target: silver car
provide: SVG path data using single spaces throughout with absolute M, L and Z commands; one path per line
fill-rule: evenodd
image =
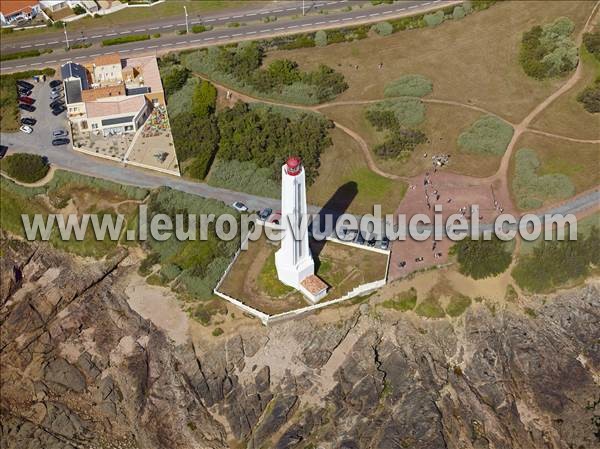
M 50 100 L 53 101 L 63 97 L 61 92 L 52 92 L 50 95 Z

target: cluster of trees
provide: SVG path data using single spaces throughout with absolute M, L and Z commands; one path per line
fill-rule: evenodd
M 334 125 L 313 114 L 302 114 L 296 119 L 291 119 L 271 110 L 252 110 L 247 104 L 238 102 L 234 107 L 223 111 L 218 114 L 218 124 L 220 135 L 218 157 L 224 160 L 253 161 L 259 168 L 272 168 L 272 178 L 278 179 L 282 162 L 291 154 L 300 155 L 307 170 L 307 182 L 313 181 L 316 177 L 318 171 L 320 155 L 323 149 L 332 144 L 327 129 Z
M 546 292 L 572 281 L 580 279 L 588 275 L 592 267 L 600 265 L 600 234 L 597 227 L 593 227 L 588 236 L 578 235 L 577 240 L 549 241 L 542 241 L 536 246 L 531 254 L 520 258 L 511 274 L 521 287 L 532 292 Z
M 182 66 L 178 65 L 172 65 L 165 69 L 162 75 L 162 79 L 163 87 L 165 94 L 168 97 L 183 87 L 187 80 L 191 72 L 186 68 Z
M 509 267 L 512 257 L 511 253 L 508 249 L 509 243 L 501 240 L 494 236 L 491 240 L 475 239 L 468 237 L 456 243 L 452 248 L 451 252 L 456 255 L 460 272 L 475 279 L 480 279 L 497 275 L 505 271 Z
M 261 68 L 265 50 L 257 43 L 243 45 L 239 45 L 235 48 L 220 47 L 216 56 L 216 66 L 219 71 L 229 74 L 239 81 L 251 86 L 261 92 L 271 92 L 280 90 L 285 86 L 289 86 L 298 83 L 314 86 L 318 100 L 323 101 L 338 95 L 348 88 L 342 74 L 325 65 L 321 65 L 315 70 L 311 72 L 301 72 L 297 63 L 286 59 L 273 61 L 267 68 Z
M 591 113 L 600 113 L 600 76 L 598 76 L 593 85 L 586 88 L 578 95 L 577 100 L 582 103 L 585 110 Z M 593 33 L 587 33 L 584 35 L 583 42 L 586 49 L 599 63 L 600 61 L 600 31 Z
M 8 155 L 0 164 L 0 169 L 12 178 L 20 182 L 27 183 L 31 183 L 36 182 L 45 177 L 49 170 L 48 160 L 42 156 L 32 154 L 20 153 Z
M 396 158 L 403 157 L 411 153 L 418 145 L 426 142 L 428 137 L 420 130 L 402 127 L 396 115 L 393 110 L 377 108 L 372 108 L 366 110 L 366 119 L 379 131 L 387 130 L 388 134 L 384 142 L 376 146 L 374 150 L 377 155 L 383 158 Z
M 574 23 L 566 17 L 560 17 L 552 23 L 541 26 L 536 26 L 523 34 L 519 57 L 520 62 L 526 74 L 537 79 L 562 76 L 574 69 L 578 62 L 578 53 L 576 45 L 569 37 L 574 29 Z

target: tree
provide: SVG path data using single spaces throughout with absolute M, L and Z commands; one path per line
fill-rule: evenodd
M 199 118 L 205 118 L 213 114 L 216 106 L 217 90 L 211 83 L 203 79 L 195 88 L 192 98 L 192 110 L 195 116 Z
M 586 111 L 593 113 L 600 113 L 600 83 L 597 83 L 595 86 L 587 88 L 578 95 L 577 100 L 582 103 Z
M 478 239 L 474 240 L 468 237 L 456 243 L 452 249 L 452 253 L 456 254 L 459 265 L 460 272 L 475 279 L 479 279 L 497 275 L 505 271 L 509 266 L 511 262 L 512 256 L 507 247 L 508 243 L 501 240 L 495 236 L 490 240 Z
M 190 72 L 187 68 L 179 66 L 173 66 L 162 79 L 164 91 L 167 97 L 171 95 L 183 87 L 187 80 Z

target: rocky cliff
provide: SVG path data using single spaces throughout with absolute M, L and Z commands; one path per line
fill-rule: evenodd
M 92 263 L 74 259 L 43 245 L 4 242 L 0 268 L 1 448 L 257 448 L 429 448 L 532 448 L 596 448 L 600 443 L 600 287 L 592 285 L 535 301 L 526 314 L 517 306 L 475 304 L 462 318 L 451 321 L 422 319 L 410 314 L 375 310 L 366 304 L 265 328 L 249 320 L 237 333 L 177 346 L 155 325 L 136 314 L 129 306 L 124 291 L 124 276 L 134 268 L 124 251 L 107 261 Z

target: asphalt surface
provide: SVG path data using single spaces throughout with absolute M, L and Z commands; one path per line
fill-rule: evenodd
M 129 23 L 118 25 L 97 25 L 82 31 L 77 29 L 69 30 L 69 24 L 66 25 L 70 43 L 87 42 L 95 42 L 107 38 L 125 34 L 168 32 L 186 28 L 184 10 L 181 6 L 181 14 L 165 18 L 157 17 L 151 21 L 139 21 L 133 20 Z M 302 1 L 294 0 L 281 0 L 275 3 L 269 1 L 262 7 L 255 7 L 241 6 L 209 15 L 189 14 L 188 19 L 188 25 L 202 24 L 216 26 L 236 22 L 262 21 L 266 17 L 275 17 L 279 18 L 302 14 Z M 63 28 L 46 30 L 43 35 L 27 34 L 26 30 L 18 31 L 19 39 L 5 39 L 0 45 L 2 51 L 13 52 L 33 48 L 57 47 L 57 45 L 66 46 Z M 304 5 L 304 14 L 310 14 L 337 9 L 350 5 L 357 7 L 370 4 L 370 0 L 305 0 Z M 74 21 L 71 26 L 76 26 L 78 22 Z
M 126 58 L 135 54 L 162 53 L 173 50 L 194 47 L 200 47 L 287 34 L 292 34 L 328 28 L 334 28 L 384 20 L 388 18 L 412 14 L 428 9 L 433 9 L 457 2 L 450 0 L 406 0 L 387 5 L 380 5 L 363 9 L 355 7 L 349 12 L 337 11 L 327 14 L 310 15 L 293 20 L 277 21 L 268 23 L 258 22 L 235 28 L 219 27 L 213 30 L 198 34 L 177 35 L 173 33 L 163 34 L 159 38 L 106 47 L 93 46 L 86 49 L 79 49 L 66 52 L 59 50 L 37 57 L 0 62 L 1 71 L 11 71 L 63 64 L 68 61 L 84 62 L 104 54 L 119 52 Z M 139 28 L 141 34 L 152 34 L 154 30 Z M 115 34 L 104 38 L 119 36 Z
M 26 117 L 34 118 L 38 122 L 32 127 L 34 131 L 30 135 L 20 132 L 8 135 L 12 136 L 11 140 L 18 144 L 17 147 L 21 145 L 26 146 L 40 146 L 48 148 L 52 148 L 51 141 L 53 140 L 52 136 L 52 132 L 59 129 L 68 130 L 66 111 L 57 116 L 53 115 L 49 106 L 52 101 L 50 98 L 50 92 L 49 79 L 45 82 L 37 83 L 31 79 L 26 80 L 35 85 L 31 95 L 36 101 L 33 105 L 37 109 L 33 112 L 29 112 L 21 110 L 21 118 Z M 71 149 L 71 144 L 59 147 L 63 149 Z M 4 134 L 2 134 L 2 142 L 4 142 Z

